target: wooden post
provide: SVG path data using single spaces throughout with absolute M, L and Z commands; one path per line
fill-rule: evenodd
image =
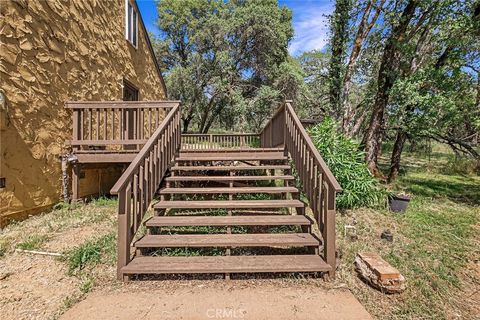
M 120 191 L 118 199 L 119 200 L 118 209 L 118 223 L 117 246 L 117 280 L 129 280 L 125 278 L 124 279 L 121 269 L 129 263 L 130 259 L 130 246 L 129 217 L 130 211 L 128 207 L 130 203 L 127 198 L 130 194 L 130 184 L 128 187 Z
M 81 114 L 82 110 L 80 109 L 73 109 L 73 122 L 72 124 L 73 132 L 72 134 L 73 140 L 79 141 L 83 138 L 83 134 L 82 130 L 83 126 L 82 119 L 83 118 Z M 72 164 L 72 202 L 78 201 L 80 194 L 79 186 L 80 172 L 80 164 L 76 162 Z M 73 146 L 73 153 L 78 150 L 78 146 Z
M 73 125 L 72 123 L 73 132 L 72 134 L 73 140 L 80 140 L 83 138 L 82 133 L 82 129 L 83 125 L 81 119 L 82 121 L 82 118 L 80 114 L 81 110 L 79 109 L 73 109 Z M 76 146 L 74 146 L 74 150 L 76 150 L 79 148 Z
M 121 111 L 124 113 L 123 131 L 124 133 L 124 139 L 130 140 L 131 139 L 135 139 L 136 134 L 135 115 L 134 110 L 132 109 L 125 109 Z M 137 149 L 137 145 L 124 145 L 124 150 L 132 150 Z
M 324 256 L 326 263 L 332 267 L 331 272 L 330 270 L 328 274 L 332 279 L 335 275 L 336 267 L 336 262 L 335 229 L 335 216 L 336 212 L 335 207 L 335 191 L 332 190 L 329 184 L 326 189 L 325 202 L 326 200 L 326 209 L 324 213 L 324 232 L 323 236 L 324 240 Z
M 79 163 L 77 162 L 72 165 L 72 202 L 77 202 L 80 197 L 80 181 L 79 183 L 80 177 L 80 172 L 81 168 Z

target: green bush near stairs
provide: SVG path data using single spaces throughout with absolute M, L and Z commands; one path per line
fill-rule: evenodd
M 321 123 L 307 130 L 314 144 L 341 186 L 343 191 L 337 195 L 337 208 L 342 209 L 365 207 L 372 207 L 377 206 L 384 202 L 386 193 L 378 184 L 374 177 L 370 174 L 364 161 L 364 153 L 359 149 L 359 144 L 343 135 L 337 131 L 335 121 L 330 118 L 325 118 Z

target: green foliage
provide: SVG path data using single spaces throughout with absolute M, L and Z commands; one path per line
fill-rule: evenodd
M 480 175 L 480 161 L 476 160 L 466 157 L 460 157 L 458 158 L 450 158 L 443 168 L 441 172 L 448 175 Z
M 70 273 L 84 269 L 87 265 L 95 265 L 101 262 L 106 262 L 111 264 L 114 262 L 116 253 L 116 238 L 114 232 L 88 241 L 72 249 L 65 253 L 65 260 L 67 261 Z
M 348 28 L 350 13 L 352 6 L 352 0 L 335 0 L 335 10 L 333 14 L 330 18 L 330 22 L 332 35 L 331 42 L 331 53 L 329 68 L 329 76 L 328 80 L 329 84 L 329 99 L 331 107 L 337 114 L 341 112 L 341 97 L 343 84 L 344 64 L 344 60 L 346 52 L 346 45 L 349 37 L 348 34 Z
M 32 250 L 39 249 L 43 243 L 47 240 L 47 236 L 43 235 L 30 235 L 26 240 L 22 242 L 17 245 L 17 248 L 24 250 Z
M 291 10 L 279 6 L 276 0 L 254 1 L 229 1 L 217 0 L 211 1 L 189 0 L 185 1 L 163 0 L 158 3 L 159 20 L 157 24 L 162 34 L 153 44 L 161 65 L 164 72 L 170 98 L 183 100 L 183 119 L 184 130 L 194 130 L 206 133 L 212 126 L 223 127 L 240 131 L 251 130 L 256 131 L 271 114 L 276 102 L 286 98 L 295 98 L 297 90 L 304 82 L 300 67 L 288 55 L 287 46 L 293 35 Z
M 118 204 L 118 199 L 116 198 L 102 196 L 102 197 L 92 199 L 92 203 L 97 206 L 113 206 Z
M 315 146 L 340 184 L 343 190 L 337 197 L 337 205 L 339 209 L 353 208 L 367 206 L 375 206 L 380 204 L 385 195 L 369 172 L 364 161 L 364 153 L 359 149 L 359 145 L 352 140 L 337 132 L 335 121 L 330 118 L 325 118 L 323 122 L 309 129 L 308 132 Z

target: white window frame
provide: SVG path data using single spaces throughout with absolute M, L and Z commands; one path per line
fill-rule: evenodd
M 125 37 L 128 42 L 137 49 L 138 47 L 138 25 L 139 15 L 136 7 L 129 0 L 125 0 Z M 129 7 L 132 11 L 132 13 L 130 16 Z M 135 21 L 133 20 L 135 16 Z M 131 27 L 129 30 L 129 25 Z

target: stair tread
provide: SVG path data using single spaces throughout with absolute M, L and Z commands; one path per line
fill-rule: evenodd
M 249 170 L 276 169 L 280 170 L 284 169 L 288 169 L 292 168 L 288 165 L 247 165 L 241 166 L 173 166 L 171 170 L 174 171 L 201 171 L 205 170 L 218 171 L 238 171 Z
M 265 225 L 269 226 L 278 225 L 311 225 L 311 220 L 302 215 L 260 215 L 258 216 L 155 216 L 145 222 L 147 227 L 160 226 L 244 226 Z
M 182 149 L 179 154 L 190 153 L 206 153 L 204 152 L 211 153 L 209 152 L 216 153 L 229 153 L 248 152 L 252 153 L 267 152 L 283 152 L 285 148 L 262 148 L 242 147 L 236 147 L 232 148 L 219 148 L 191 149 Z
M 289 158 L 282 152 L 275 152 L 266 151 L 262 152 L 232 152 L 214 153 L 216 152 L 206 153 L 197 152 L 191 153 L 180 153 L 176 160 L 179 161 L 211 161 L 234 160 L 285 160 Z
M 153 257 L 145 256 L 136 257 L 126 266 L 121 269 L 122 274 L 162 274 L 167 273 L 171 274 L 178 273 L 239 273 L 280 272 L 321 272 L 330 271 L 331 267 L 318 255 L 267 255 L 265 256 L 202 256 L 180 257 L 176 256 L 172 257 Z
M 197 200 L 193 201 L 160 201 L 154 205 L 154 209 L 164 209 L 168 208 L 189 209 L 187 208 L 196 209 L 229 208 L 281 208 L 304 207 L 304 203 L 298 200 Z
M 314 236 L 308 233 L 290 233 L 284 234 L 277 233 L 273 234 L 191 234 L 169 235 L 146 235 L 140 239 L 135 243 L 135 247 L 140 248 L 180 247 L 227 247 L 231 246 L 238 247 L 271 247 L 280 246 L 284 247 L 303 246 L 318 246 L 320 243 Z
M 295 178 L 290 175 L 281 175 L 271 176 L 264 175 L 260 176 L 178 176 L 168 177 L 164 179 L 171 182 L 174 181 L 246 181 L 259 180 L 257 181 L 264 180 L 292 180 Z
M 293 193 L 298 192 L 298 189 L 294 187 L 229 187 L 195 188 L 174 188 L 168 187 L 160 190 L 160 194 L 223 194 L 252 193 L 270 193 L 268 194 L 277 193 L 286 193 L 288 192 Z

